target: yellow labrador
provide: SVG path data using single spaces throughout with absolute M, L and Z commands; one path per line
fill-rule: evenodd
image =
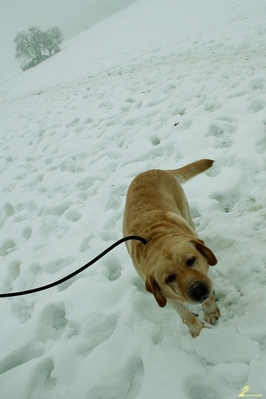
M 213 266 L 217 263 L 217 259 L 209 248 L 205 246 L 204 242 L 198 238 L 190 213 L 188 204 L 181 184 L 210 168 L 214 161 L 206 159 L 202 159 L 179 169 L 171 170 L 151 170 L 138 175 L 133 181 L 128 189 L 123 224 L 123 235 L 137 235 L 150 240 L 145 246 L 140 242 L 129 240 L 126 244 L 136 270 L 144 282 L 147 290 L 153 294 L 159 306 L 164 307 L 167 302 L 173 307 L 190 329 L 192 336 L 197 337 L 204 326 L 184 305 L 202 303 L 204 310 L 204 320 L 211 324 L 215 324 L 220 315 L 217 307 L 212 289 L 212 282 L 207 275 L 209 265 Z

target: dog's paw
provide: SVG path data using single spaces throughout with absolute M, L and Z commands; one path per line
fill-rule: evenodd
M 216 324 L 216 323 L 220 316 L 220 312 L 218 308 L 216 307 L 214 311 L 210 312 L 209 312 L 205 310 L 204 315 L 204 319 L 207 323 L 212 325 Z
M 196 337 L 199 336 L 200 333 L 203 328 L 209 328 L 202 322 L 198 319 L 195 318 L 195 321 L 191 324 L 186 323 L 188 326 L 190 330 L 192 337 Z M 184 323 L 184 320 L 183 321 Z

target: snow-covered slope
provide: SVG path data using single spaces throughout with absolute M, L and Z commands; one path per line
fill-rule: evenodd
M 238 398 L 245 386 L 249 386 L 249 394 L 266 396 L 266 325 L 265 321 L 266 241 L 266 158 L 266 6 L 264 0 L 224 0 L 218 3 L 211 0 L 140 0 L 133 5 L 101 22 L 68 43 L 62 52 L 0 86 L 1 138 L 0 160 L 1 180 L 0 220 L 1 292 L 23 290 L 49 283 L 77 269 L 121 237 L 122 214 L 127 187 L 136 174 L 151 168 L 174 168 L 204 157 L 215 159 L 213 169 L 184 185 L 199 236 L 212 248 L 220 263 L 211 270 L 221 315 L 218 324 L 194 339 L 170 306 L 161 310 L 139 280 L 124 246 L 118 248 L 80 275 L 56 288 L 29 296 L 0 300 L 1 324 L 0 375 L 1 399 L 53 399 L 57 398 L 90 399 L 211 399 Z

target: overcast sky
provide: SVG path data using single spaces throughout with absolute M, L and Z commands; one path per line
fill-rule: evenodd
M 15 57 L 15 46 L 14 39 L 17 33 L 23 30 L 27 30 L 31 26 L 38 26 L 44 30 L 50 27 L 55 26 L 59 27 L 62 31 L 66 39 L 90 26 L 116 11 L 135 2 L 137 0 L 0 0 L 0 49 L 1 53 L 0 70 L 0 79 L 12 72 L 20 69 L 19 62 Z

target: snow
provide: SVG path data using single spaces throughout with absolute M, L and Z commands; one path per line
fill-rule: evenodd
M 260 348 L 259 343 L 222 327 L 218 330 L 214 330 L 204 329 L 202 333 L 195 341 L 195 351 L 210 363 L 217 364 L 224 363 L 237 362 L 249 363 L 255 359 L 260 359 L 262 355 Z
M 219 3 L 209 0 L 184 2 L 179 0 L 140 0 L 65 43 L 64 50 L 36 67 L 2 83 L 0 87 L 1 117 L 0 277 L 0 292 L 28 289 L 50 283 L 77 269 L 122 237 L 122 217 L 127 188 L 136 174 L 151 168 L 176 168 L 203 157 L 215 159 L 213 168 L 184 185 L 198 233 L 218 258 L 218 264 L 210 270 L 221 315 L 216 326 L 203 330 L 198 338 L 192 338 L 188 329 L 170 306 L 160 309 L 136 274 L 124 244 L 78 276 L 50 290 L 23 297 L 0 299 L 1 326 L 0 375 L 1 397 L 11 399 L 77 398 L 82 399 L 177 399 L 235 399 L 248 384 L 251 394 L 265 396 L 266 338 L 265 308 L 266 216 L 265 202 L 266 107 L 265 0 L 225 0 Z M 203 315 L 201 308 L 196 308 L 201 320 Z

